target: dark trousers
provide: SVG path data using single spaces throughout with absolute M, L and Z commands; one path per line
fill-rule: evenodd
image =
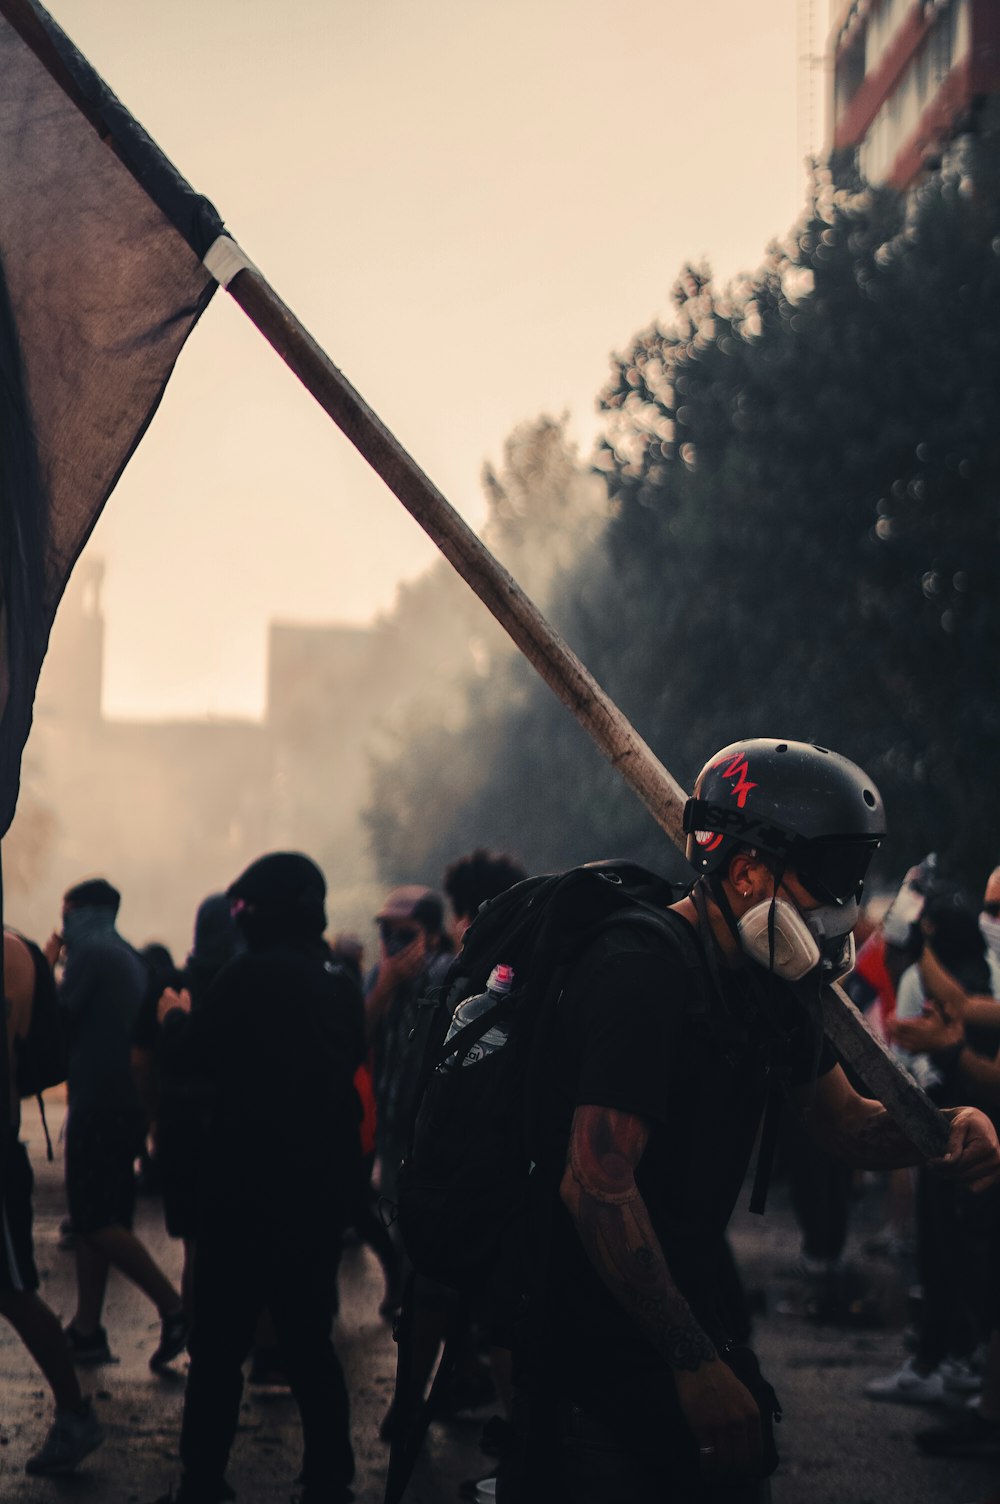
M 975 1241 L 960 1213 L 961 1187 L 923 1168 L 918 1171 L 916 1205 L 917 1245 L 917 1270 L 924 1291 L 917 1356 L 924 1364 L 935 1367 L 948 1356 L 966 1356 L 974 1349 L 980 1335 L 977 1307 L 978 1286 Z
M 786 1166 L 792 1206 L 801 1231 L 803 1252 L 808 1258 L 826 1262 L 835 1262 L 841 1258 L 847 1238 L 852 1177 L 851 1167 L 836 1160 L 815 1143 L 797 1124 L 787 1124 L 782 1147 L 782 1154 Z
M 347 1211 L 348 1224 L 353 1226 L 359 1242 L 370 1247 L 376 1255 L 388 1281 L 396 1279 L 398 1275 L 399 1256 L 391 1235 L 381 1218 L 378 1206 L 379 1198 L 371 1184 L 374 1155 L 363 1157 L 358 1172 L 353 1199 Z
M 242 1367 L 252 1344 L 256 1320 L 265 1305 L 272 1317 L 292 1391 L 300 1410 L 304 1451 L 302 1480 L 311 1490 L 328 1491 L 332 1501 L 343 1495 L 355 1472 L 349 1427 L 349 1403 L 343 1373 L 331 1340 L 335 1264 L 339 1234 L 335 1227 L 249 1221 L 203 1230 L 198 1239 L 194 1281 L 194 1323 L 189 1348 L 191 1362 L 185 1398 L 180 1451 L 187 1486 L 200 1497 L 218 1498 L 237 1425 L 243 1385 Z

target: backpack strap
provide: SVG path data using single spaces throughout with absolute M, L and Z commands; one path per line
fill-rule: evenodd
M 391 1438 L 383 1504 L 399 1504 L 406 1491 L 429 1427 L 451 1382 L 460 1354 L 460 1342 L 468 1309 L 463 1302 L 457 1310 L 452 1327 L 445 1336 L 439 1361 L 428 1394 L 415 1403 L 411 1385 L 413 1354 L 413 1328 L 418 1300 L 416 1272 L 411 1269 L 406 1278 L 402 1303 L 392 1334 L 397 1345 L 397 1377 L 392 1401 L 395 1425 Z
M 777 1083 L 769 1078 L 768 1091 L 761 1129 L 757 1160 L 749 1205 L 751 1213 L 762 1215 L 765 1211 L 767 1194 L 776 1150 L 784 1100 L 783 1093 Z

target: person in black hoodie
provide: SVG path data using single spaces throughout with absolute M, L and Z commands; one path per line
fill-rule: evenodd
M 340 982 L 321 940 L 326 921 L 324 877 L 314 863 L 300 853 L 272 853 L 254 862 L 227 890 L 247 950 L 219 973 L 200 1007 L 192 1012 L 186 992 L 161 999 L 164 1057 L 172 1067 L 210 1081 L 214 1092 L 213 1122 L 207 1139 L 193 1291 L 194 1318 L 180 1447 L 183 1476 L 174 1504 L 215 1504 L 234 1496 L 224 1477 L 237 1425 L 245 1361 L 261 1309 L 270 1310 L 303 1428 L 302 1504 L 337 1504 L 350 1499 L 354 1468 L 345 1380 L 331 1340 L 336 1249 L 357 1175 L 359 1106 L 352 1079 L 364 1047 L 360 1006 L 348 1010 L 338 992 Z

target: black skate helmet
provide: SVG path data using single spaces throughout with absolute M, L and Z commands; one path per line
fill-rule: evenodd
M 813 744 L 760 738 L 732 744 L 713 756 L 701 771 L 684 811 L 687 859 L 699 874 L 723 873 L 737 846 L 750 846 L 777 859 L 781 870 L 791 869 L 813 895 L 823 903 L 840 906 L 857 897 L 872 856 L 885 832 L 884 808 L 877 788 L 861 768 L 840 755 Z

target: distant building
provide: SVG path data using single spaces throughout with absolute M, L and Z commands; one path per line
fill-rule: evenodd
M 61 892 L 79 878 L 103 872 L 123 890 L 123 931 L 136 943 L 157 937 L 186 948 L 196 904 L 205 893 L 225 886 L 245 864 L 271 847 L 305 849 L 321 863 L 331 884 L 331 915 L 336 926 L 359 928 L 375 908 L 362 812 L 367 796 L 367 742 L 383 676 L 372 662 L 376 634 L 370 629 L 272 624 L 269 632 L 268 699 L 263 721 L 233 718 L 144 721 L 107 718 L 103 713 L 104 621 L 101 606 L 102 562 L 85 555 L 76 566 L 58 614 L 36 699 L 33 730 L 26 750 L 18 814 L 3 847 L 11 921 L 43 939 L 58 920 Z
M 955 137 L 973 128 L 977 111 L 990 96 L 1000 92 L 1000 0 L 833 0 L 834 23 L 829 48 L 832 67 L 832 143 L 835 174 L 847 162 L 855 164 L 866 182 L 905 190 L 940 163 L 942 153 Z

